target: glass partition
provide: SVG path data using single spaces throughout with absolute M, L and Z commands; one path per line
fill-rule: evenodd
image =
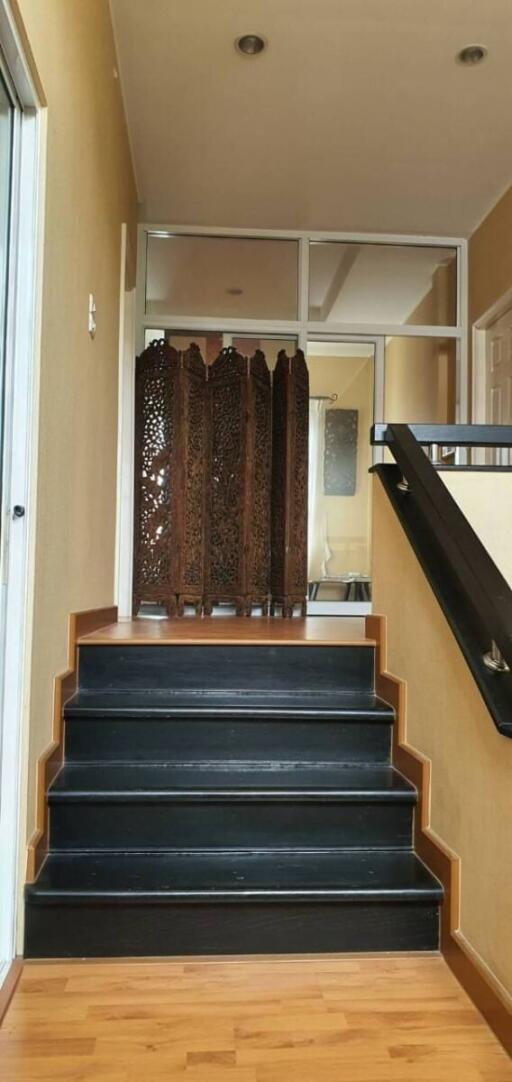
M 456 340 L 428 337 L 395 336 L 385 339 L 385 354 L 384 420 L 390 422 L 443 424 L 456 422 Z
M 309 290 L 309 320 L 325 323 L 454 326 L 457 322 L 457 253 L 455 248 L 345 242 L 311 242 L 310 247 Z
M 273 371 L 280 351 L 284 350 L 289 356 L 293 356 L 296 352 L 297 348 L 297 340 L 289 338 L 259 338 L 247 336 L 233 336 L 232 340 L 232 344 L 243 356 L 252 356 L 258 348 L 264 353 L 269 369 Z
M 269 368 L 271 372 L 275 366 L 279 352 L 284 349 L 289 355 L 293 355 L 297 349 L 297 340 L 289 337 L 259 337 L 252 335 L 233 335 L 217 331 L 193 331 L 156 328 L 145 328 L 145 348 L 154 340 L 164 338 L 175 350 L 184 351 L 188 349 L 193 342 L 197 345 L 205 362 L 209 364 L 213 362 L 225 346 L 232 346 L 244 356 L 252 356 L 258 349 L 264 353 Z
M 168 314 L 201 317 L 279 320 L 294 320 L 298 318 L 298 241 L 292 240 L 175 235 L 150 233 L 147 238 L 147 265 L 145 307 L 146 315 Z
M 0 489 L 4 446 L 4 398 L 6 334 L 7 330 L 7 307 L 9 268 L 9 240 L 12 197 L 11 192 L 11 177 L 13 157 L 13 131 L 14 109 L 0 74 Z M 3 531 L 3 521 L 0 526 Z

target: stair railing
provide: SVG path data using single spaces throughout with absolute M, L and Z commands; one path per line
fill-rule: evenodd
M 436 448 L 443 447 L 472 448 L 512 448 L 512 426 L 379 424 L 372 427 L 372 444 L 388 446 L 397 464 L 381 464 L 374 466 L 460 646 L 498 730 L 505 736 L 512 737 L 512 590 L 442 480 L 436 464 L 429 460 L 423 448 Z

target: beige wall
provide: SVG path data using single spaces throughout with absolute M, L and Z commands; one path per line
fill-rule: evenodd
M 455 349 L 454 340 L 431 338 L 394 337 L 387 340 L 385 352 L 385 419 L 391 422 L 446 423 L 455 421 Z M 435 325 L 445 320 L 450 321 L 449 315 L 453 310 L 453 277 L 448 267 L 439 267 L 434 276 L 432 288 L 408 319 L 409 323 L 419 325 Z
M 115 55 L 107 0 L 19 0 L 19 9 L 47 103 L 48 121 L 39 447 L 34 620 L 28 774 L 28 836 L 34 830 L 35 763 L 51 739 L 52 678 L 66 667 L 67 616 L 70 611 L 113 604 L 116 491 L 118 342 L 121 223 L 127 221 L 133 239 L 136 219 L 136 198 L 118 79 L 114 79 Z M 95 294 L 97 309 L 97 335 L 92 341 L 87 332 L 88 293 Z
M 512 186 L 490 212 L 470 238 L 469 247 L 469 302 L 470 324 L 474 323 L 481 316 L 512 287 Z
M 371 465 L 370 428 L 373 422 L 373 398 L 374 358 L 356 357 L 308 356 L 307 360 L 310 380 L 310 395 L 338 394 L 337 407 L 358 410 L 358 434 L 356 490 L 354 496 L 324 496 L 321 484 L 317 504 L 317 513 L 315 517 L 317 542 L 309 559 L 309 579 L 320 577 L 323 557 L 322 545 L 322 521 L 326 522 L 328 542 L 333 555 L 328 564 L 328 574 L 336 575 L 354 571 L 368 575 L 370 568 L 370 506 L 371 489 L 368 472 Z M 339 599 L 339 594 L 333 586 L 332 599 Z M 322 601 L 328 598 L 327 588 L 323 588 Z M 321 477 L 324 471 L 321 463 Z
M 512 473 L 505 471 L 501 472 L 443 471 L 442 479 L 508 583 L 512 586 Z
M 489 974 L 512 1007 L 512 867 L 510 849 L 510 825 L 512 821 L 512 742 L 498 733 L 446 621 L 378 479 L 375 479 L 373 511 L 375 544 L 373 559 L 374 611 L 388 617 L 388 670 L 407 681 L 407 742 L 432 760 L 431 829 L 461 858 L 461 935 L 462 943 Z

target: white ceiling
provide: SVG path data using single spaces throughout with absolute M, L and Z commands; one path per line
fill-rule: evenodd
M 149 221 L 226 226 L 468 235 L 512 180 L 512 75 L 512 0 L 111 0 L 122 82 L 144 219 Z M 260 32 L 268 38 L 269 50 L 255 59 L 240 57 L 233 48 L 234 38 L 246 32 Z M 489 47 L 488 59 L 479 67 L 466 68 L 453 62 L 459 48 L 476 41 Z

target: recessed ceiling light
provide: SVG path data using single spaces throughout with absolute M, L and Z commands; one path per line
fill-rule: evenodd
M 487 50 L 484 46 L 476 44 L 472 44 L 465 47 L 458 53 L 456 58 L 458 62 L 467 66 L 473 66 L 483 61 L 487 55 Z
M 226 293 L 231 296 L 239 296 L 243 294 L 243 289 L 237 287 L 226 288 Z
M 267 45 L 265 38 L 260 35 L 251 33 L 242 35 L 235 40 L 235 47 L 237 51 L 243 55 L 252 57 L 261 54 Z

